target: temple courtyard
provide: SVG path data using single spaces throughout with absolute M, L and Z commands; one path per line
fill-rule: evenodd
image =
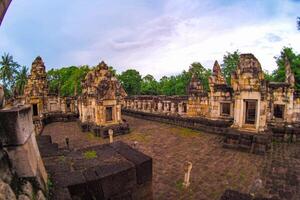
M 296 144 L 280 143 L 273 142 L 272 153 L 262 156 L 222 148 L 222 137 L 220 136 L 178 127 L 171 125 L 124 116 L 125 120 L 130 124 L 130 134 L 120 136 L 113 138 L 116 140 L 121 140 L 153 158 L 153 193 L 154 199 L 219 199 L 223 192 L 227 189 L 231 189 L 246 193 L 255 192 L 264 196 L 274 196 L 283 199 L 299 199 L 300 183 L 300 150 Z M 51 135 L 53 142 L 58 143 L 60 148 L 66 147 L 65 139 L 69 138 L 69 145 L 71 149 L 79 149 L 85 147 L 101 144 L 108 143 L 110 140 L 96 137 L 91 133 L 82 133 L 77 122 L 58 122 L 47 125 L 43 131 L 42 135 Z M 193 163 L 191 174 L 191 183 L 190 187 L 186 189 L 182 186 L 184 174 L 184 164 L 187 160 Z M 263 187 L 258 190 L 255 184 L 261 178 Z

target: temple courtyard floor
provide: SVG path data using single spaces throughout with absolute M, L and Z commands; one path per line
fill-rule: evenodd
M 130 125 L 131 133 L 126 135 L 115 137 L 114 140 L 120 140 L 128 144 L 153 158 L 153 195 L 155 200 L 175 199 L 195 199 L 199 200 L 204 199 L 219 199 L 223 192 L 227 189 L 232 189 L 247 193 L 254 191 L 268 197 L 272 196 L 276 196 L 280 199 L 300 199 L 300 144 L 273 143 L 273 150 L 266 155 L 256 155 L 228 149 L 222 148 L 222 137 L 215 135 L 161 123 L 126 116 L 124 117 Z M 69 138 L 70 144 L 70 148 L 76 149 L 101 144 L 108 143 L 109 140 L 96 137 L 91 133 L 83 133 L 76 122 L 69 122 L 67 123 L 60 122 L 47 125 L 44 129 L 43 135 L 52 135 L 52 141 L 59 144 L 59 147 L 66 147 L 65 138 Z M 188 189 L 184 189 L 182 185 L 184 174 L 184 163 L 189 160 L 193 165 L 191 173 L 191 184 Z M 261 189 L 255 189 L 255 183 L 260 178 L 263 185 Z

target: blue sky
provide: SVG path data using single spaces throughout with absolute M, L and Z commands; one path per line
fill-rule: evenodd
M 120 72 L 130 68 L 135 68 L 144 75 L 149 73 L 158 78 L 164 75 L 176 74 L 189 67 L 192 62 L 199 61 L 207 68 L 211 68 L 215 59 L 222 63 L 222 57 L 227 51 L 231 52 L 237 49 L 243 53 L 254 53 L 259 60 L 265 70 L 272 71 L 276 67 L 274 56 L 278 55 L 283 46 L 291 46 L 300 54 L 300 32 L 296 30 L 296 18 L 300 13 L 300 0 L 294 0 L 194 0 L 71 0 L 13 0 L 0 28 L 0 54 L 7 52 L 11 53 L 16 61 L 23 65 L 29 66 L 37 55 L 42 56 L 48 70 L 65 66 L 86 64 L 95 65 L 102 60 L 113 66 Z

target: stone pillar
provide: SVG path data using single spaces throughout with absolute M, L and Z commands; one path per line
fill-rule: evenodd
M 176 109 L 175 104 L 173 101 L 171 104 L 171 113 L 176 113 Z
M 162 102 L 159 101 L 157 106 L 158 108 L 159 109 L 156 111 L 161 112 L 163 111 L 163 106 Z
M 181 101 L 180 103 L 178 103 L 177 107 L 178 105 L 178 114 L 181 115 L 182 115 L 183 111 L 183 105 Z
M 151 112 L 152 112 L 152 104 L 150 100 L 148 103 L 148 111 Z
M 17 173 L 19 177 L 28 178 L 34 177 L 43 189 L 46 189 L 47 181 L 47 174 L 42 160 L 40 154 L 35 137 L 34 128 L 32 120 L 32 114 L 30 106 L 23 106 L 21 107 L 14 107 L 7 109 L 0 110 L 0 138 L 2 142 L 4 148 L 6 148 L 10 158 L 11 162 Z
M 142 108 L 142 103 L 139 99 L 138 101 L 138 110 L 141 110 Z

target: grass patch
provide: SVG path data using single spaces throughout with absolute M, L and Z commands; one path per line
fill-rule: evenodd
M 187 128 L 175 127 L 177 128 L 172 128 L 172 132 L 173 132 L 178 135 L 182 137 L 197 137 L 201 135 L 202 134 L 198 131 L 197 131 Z
M 93 133 L 89 132 L 87 133 L 87 137 L 89 140 L 93 140 L 97 138 L 96 137 Z
M 65 162 L 65 158 L 66 160 L 65 156 L 61 155 L 63 156 L 59 156 L 59 161 L 64 162 Z
M 133 133 L 129 135 L 128 134 L 128 139 L 134 141 L 146 143 L 149 142 L 150 138 L 149 139 L 149 135 L 140 133 Z
M 84 157 L 87 159 L 92 159 L 97 158 L 97 154 L 96 151 L 88 151 L 84 152 Z
M 180 191 L 184 190 L 183 181 L 184 180 L 177 180 L 175 183 L 175 185 L 176 189 Z

